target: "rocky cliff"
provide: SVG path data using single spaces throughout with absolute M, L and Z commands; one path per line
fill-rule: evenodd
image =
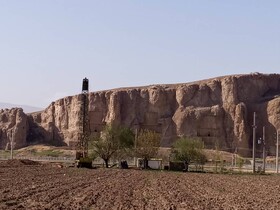
M 28 118 L 21 108 L 13 108 L 11 109 L 1 109 L 0 112 L 0 149 L 10 149 L 11 143 L 13 143 L 14 147 L 15 148 L 19 148 L 23 147 L 27 145 L 27 136 L 29 131 L 29 127 Z
M 162 134 L 161 146 L 171 146 L 178 136 L 189 136 L 201 138 L 205 143 L 206 147 L 211 148 L 218 146 L 222 149 L 249 155 L 252 142 L 253 111 L 257 113 L 257 138 L 262 137 L 262 127 L 266 126 L 266 142 L 271 153 L 275 152 L 275 137 L 276 129 L 280 129 L 280 74 L 274 74 L 266 75 L 262 74 L 251 74 L 247 75 L 238 75 L 221 77 L 192 83 L 169 85 L 154 85 L 145 87 L 125 88 L 89 93 L 89 107 L 90 129 L 92 133 L 100 132 L 105 124 L 110 123 L 119 124 L 130 127 L 135 130 L 146 128 L 154 130 Z M 79 125 L 82 95 L 76 95 L 63 98 L 53 103 L 42 112 L 34 113 L 28 116 L 28 122 L 29 128 L 26 142 L 46 142 L 61 145 L 74 145 L 78 138 Z M 1 139 L 1 146 L 5 146 L 5 141 Z M 4 123 L 0 118 L 0 127 Z

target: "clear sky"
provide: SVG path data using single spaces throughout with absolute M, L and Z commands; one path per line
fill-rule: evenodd
M 90 81 L 90 91 L 102 90 L 121 87 L 149 85 L 150 84 L 179 83 L 192 81 L 230 74 L 243 74 L 252 72 L 271 73 L 280 73 L 280 0 L 154 0 L 23 0 L 0 0 L 0 102 L 4 102 L 44 107 L 60 97 L 81 93 L 81 85 L 83 77 L 88 77 Z

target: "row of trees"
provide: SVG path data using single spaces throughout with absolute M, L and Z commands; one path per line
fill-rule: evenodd
M 93 157 L 97 156 L 104 160 L 106 168 L 108 168 L 109 161 L 113 158 L 119 160 L 124 159 L 128 157 L 136 157 L 143 158 L 144 162 L 144 166 L 146 169 L 148 159 L 156 156 L 160 145 L 160 135 L 156 132 L 144 129 L 145 130 L 140 130 L 139 134 L 136 137 L 130 128 L 123 128 L 110 125 L 107 125 L 98 137 L 93 138 L 90 142 L 90 150 L 92 151 Z
M 144 163 L 144 168 L 148 168 L 148 160 L 151 158 L 156 157 L 160 146 L 160 142 L 161 136 L 157 133 L 153 131 L 145 129 L 139 131 L 137 137 L 130 128 L 123 128 L 110 125 L 107 125 L 98 137 L 93 138 L 90 142 L 90 150 L 93 157 L 99 157 L 104 160 L 106 166 L 108 169 L 110 159 L 114 158 L 115 159 L 120 160 L 124 159 L 128 157 L 135 157 L 142 158 Z M 206 157 L 203 153 L 204 143 L 200 140 L 196 139 L 184 138 L 179 138 L 174 144 L 171 151 L 171 158 L 177 161 L 183 161 L 185 166 L 185 170 L 188 171 L 188 167 L 191 162 L 202 165 L 206 162 Z

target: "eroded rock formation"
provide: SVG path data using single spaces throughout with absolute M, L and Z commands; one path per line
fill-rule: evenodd
M 125 88 L 89 93 L 89 102 L 90 129 L 92 133 L 100 132 L 105 124 L 110 123 L 119 124 L 130 127 L 135 130 L 145 128 L 154 130 L 162 134 L 161 146 L 171 146 L 178 136 L 189 136 L 201 138 L 205 143 L 206 147 L 213 148 L 218 147 L 225 150 L 238 152 L 249 155 L 252 142 L 252 136 L 253 112 L 257 112 L 257 137 L 262 137 L 262 126 L 266 126 L 267 132 L 266 139 L 271 153 L 275 150 L 274 142 L 276 129 L 280 129 L 280 74 L 267 75 L 261 74 L 251 74 L 249 75 L 238 75 L 221 77 L 192 83 L 169 85 L 154 85 L 145 87 Z M 60 145 L 64 144 L 74 145 L 78 138 L 80 115 L 82 96 L 76 95 L 63 98 L 53 103 L 43 111 L 29 115 L 29 123 L 28 142 L 46 142 Z
M 15 149 L 23 147 L 27 145 L 27 136 L 29 129 L 28 117 L 27 116 L 23 111 L 21 108 L 14 108 L 12 109 L 4 109 L 6 110 L 1 109 L 0 112 L 0 148 L 3 149 L 10 149 L 11 143 L 11 142 L 15 142 L 13 144 Z

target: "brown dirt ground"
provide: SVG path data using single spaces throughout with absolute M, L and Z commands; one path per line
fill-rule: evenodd
M 130 169 L 126 170 L 112 169 L 92 169 L 61 168 L 57 165 L 45 164 L 38 164 L 31 161 L 24 161 L 14 160 L 12 161 L 0 161 L 0 209 L 255 209 L 279 209 L 280 201 L 280 177 L 271 175 L 264 176 L 242 175 L 227 175 L 195 173 L 187 173 L 152 171 L 145 171 Z

